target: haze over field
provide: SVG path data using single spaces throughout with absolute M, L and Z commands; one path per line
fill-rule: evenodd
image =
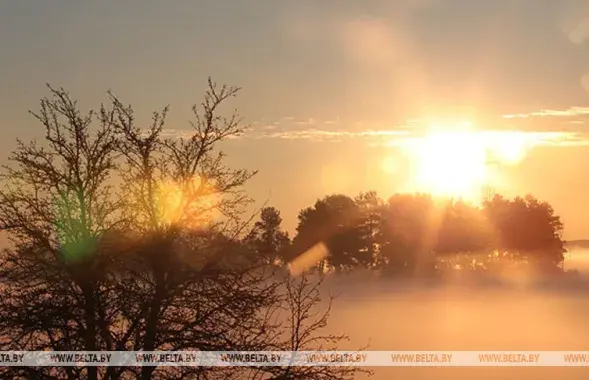
M 570 295 L 566 290 L 547 292 L 532 290 L 525 292 L 502 289 L 428 289 L 391 291 L 381 286 L 366 285 L 364 281 L 357 284 L 357 289 L 344 292 L 335 304 L 330 324 L 330 330 L 347 332 L 351 339 L 350 344 L 342 345 L 352 350 L 369 343 L 369 350 L 412 350 L 416 351 L 441 350 L 494 350 L 498 351 L 519 350 L 539 351 L 544 350 L 588 350 L 589 328 L 586 322 L 586 314 L 589 310 L 589 301 L 585 295 L 589 287 L 585 286 L 584 290 Z M 405 379 L 470 379 L 474 378 L 491 379 L 585 379 L 589 373 L 587 368 L 440 368 L 375 368 L 374 379 L 385 380 L 397 375 Z
M 458 351 L 465 350 L 529 351 L 554 350 L 589 350 L 589 326 L 586 321 L 589 307 L 589 250 L 571 251 L 573 258 L 568 266 L 581 272 L 585 283 L 564 284 L 558 281 L 542 286 L 514 282 L 499 286 L 464 284 L 424 286 L 420 284 L 393 281 L 383 282 L 368 274 L 350 275 L 328 281 L 329 288 L 337 294 L 329 327 L 334 332 L 347 332 L 351 341 L 341 346 L 353 350 L 369 345 L 368 350 Z M 481 379 L 532 380 L 561 378 L 569 380 L 586 379 L 589 374 L 588 368 L 489 368 L 376 368 L 372 378 L 378 380 L 394 378 L 423 380 L 436 379 Z

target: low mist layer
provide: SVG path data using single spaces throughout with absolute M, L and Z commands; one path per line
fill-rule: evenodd
M 587 320 L 589 303 L 589 251 L 573 250 L 566 264 L 571 269 L 579 270 L 581 275 L 574 280 L 546 280 L 538 282 L 511 282 L 507 280 L 484 284 L 436 283 L 425 284 L 417 281 L 384 280 L 367 273 L 334 276 L 326 280 L 325 286 L 335 297 L 329 327 L 330 331 L 348 333 L 350 341 L 341 345 L 341 349 L 356 349 L 367 346 L 367 350 L 534 350 L 589 350 L 589 327 Z M 503 368 L 375 368 L 373 379 L 435 379 L 439 378 L 458 379 L 553 379 L 587 379 L 589 368 Z

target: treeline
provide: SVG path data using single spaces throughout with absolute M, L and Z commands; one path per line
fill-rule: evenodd
M 246 240 L 266 262 L 281 265 L 287 264 L 317 244 L 324 243 L 329 254 L 308 269 L 314 271 L 348 271 L 359 268 L 376 270 L 385 275 L 429 275 L 446 273 L 453 270 L 487 272 L 495 272 L 519 266 L 540 274 L 562 272 L 565 251 L 562 235 L 563 224 L 550 205 L 531 196 L 508 199 L 498 195 L 478 206 L 458 200 L 437 200 L 422 194 L 397 194 L 384 201 L 374 192 L 366 192 L 354 198 L 339 194 L 327 196 L 299 213 L 296 234 L 292 240 L 281 228 L 280 211 L 270 206 L 262 210 L 260 219 Z

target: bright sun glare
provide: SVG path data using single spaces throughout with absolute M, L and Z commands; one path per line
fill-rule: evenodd
M 452 125 L 432 126 L 424 136 L 415 140 L 410 146 L 410 151 L 414 165 L 412 179 L 414 190 L 430 193 L 435 196 L 448 196 L 473 201 L 480 199 L 483 188 L 491 182 L 491 163 L 514 164 L 518 162 L 524 157 L 527 144 L 524 133 L 514 132 L 497 132 L 479 131 L 475 129 L 468 122 Z
M 416 149 L 417 161 L 416 181 L 419 187 L 427 189 L 433 194 L 438 195 L 465 197 L 472 197 L 475 191 L 483 186 L 486 176 L 485 151 L 478 140 L 476 135 L 470 132 L 460 131 L 433 131 L 426 136 Z

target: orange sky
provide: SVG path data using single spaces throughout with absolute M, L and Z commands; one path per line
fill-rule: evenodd
M 550 202 L 564 219 L 566 237 L 572 239 L 588 237 L 589 191 L 587 132 L 589 109 L 589 7 L 584 0 L 525 0 L 517 1 L 425 0 L 317 2 L 304 0 L 293 2 L 177 1 L 173 6 L 154 0 L 137 1 L 57 4 L 24 0 L 0 3 L 0 48 L 3 52 L 0 68 L 0 102 L 3 136 L 0 147 L 4 153 L 13 147 L 15 138 L 42 137 L 42 131 L 26 111 L 37 107 L 46 82 L 69 89 L 84 109 L 106 100 L 105 90 L 112 89 L 125 103 L 133 103 L 146 122 L 152 110 L 171 103 L 170 126 L 178 136 L 187 133 L 190 104 L 199 102 L 207 76 L 244 89 L 231 105 L 239 108 L 252 129 L 244 137 L 224 143 L 230 162 L 261 171 L 248 187 L 260 205 L 266 200 L 281 209 L 288 229 L 294 229 L 298 210 L 313 203 L 316 198 L 331 192 L 355 193 L 372 189 L 386 196 L 394 192 L 413 189 L 417 177 L 420 186 L 442 187 L 440 178 L 451 177 L 463 192 L 480 173 L 478 150 L 469 148 L 442 149 L 435 143 L 437 155 L 408 155 L 403 141 L 422 137 L 436 122 L 444 130 L 466 120 L 485 138 L 502 130 L 507 146 L 533 141 L 513 162 L 502 166 L 497 190 L 509 196 L 530 193 Z M 441 172 L 440 168 L 454 165 L 461 170 Z M 460 171 L 469 173 L 467 182 Z

